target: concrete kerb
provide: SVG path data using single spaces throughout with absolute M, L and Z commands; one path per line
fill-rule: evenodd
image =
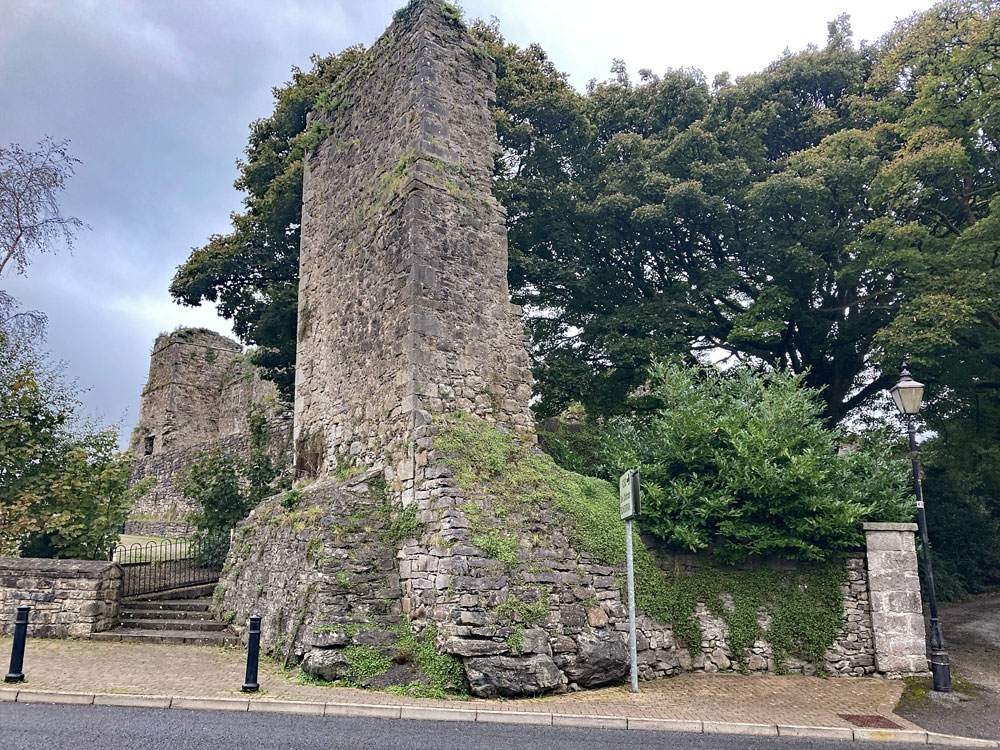
M 944 746 L 1000 748 L 1000 741 L 914 730 L 892 730 L 663 719 L 515 711 L 502 711 L 471 708 L 451 708 L 334 702 L 285 701 L 261 698 L 222 698 L 67 692 L 0 688 L 0 703 L 40 703 L 251 712 L 262 712 L 324 716 L 384 718 L 437 721 L 459 721 L 562 726 L 643 731 L 684 732 L 715 734 L 735 734 L 841 740 L 859 742 L 895 742 Z

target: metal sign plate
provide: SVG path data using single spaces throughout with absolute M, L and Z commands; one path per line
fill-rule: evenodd
M 620 476 L 619 484 L 620 506 L 620 517 L 622 521 L 637 518 L 640 514 L 639 472 L 636 470 L 629 470 Z

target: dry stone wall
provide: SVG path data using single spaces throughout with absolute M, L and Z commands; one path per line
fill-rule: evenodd
M 394 490 L 411 500 L 415 467 L 424 460 L 411 437 L 417 410 L 466 410 L 533 440 L 530 368 L 518 309 L 508 302 L 505 215 L 489 191 L 497 139 L 488 106 L 494 98 L 495 68 L 464 29 L 446 19 L 440 3 L 412 3 L 406 18 L 393 24 L 329 95 L 327 105 L 312 113 L 309 128 L 325 137 L 306 159 L 304 180 L 295 412 L 296 461 L 298 473 L 329 476 L 348 462 L 368 467 L 383 465 Z
M 9 634 L 13 632 L 17 606 L 27 605 L 32 608 L 29 617 L 29 635 L 33 637 L 62 638 L 84 638 L 93 633 L 111 629 L 117 623 L 119 602 L 122 588 L 122 570 L 117 564 L 109 562 L 0 557 L 0 633 Z

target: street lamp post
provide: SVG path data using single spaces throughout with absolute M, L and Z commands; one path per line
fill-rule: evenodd
M 901 374 L 901 380 L 889 391 L 900 414 L 905 418 L 908 433 L 912 471 L 912 479 L 917 508 L 917 518 L 923 553 L 925 580 L 929 599 L 931 636 L 930 642 L 931 652 L 930 664 L 933 677 L 933 689 L 938 692 L 951 692 L 951 680 L 949 659 L 944 644 L 939 622 L 924 504 L 919 469 L 919 457 L 913 418 L 919 410 L 924 388 L 922 384 L 913 379 L 905 368 Z

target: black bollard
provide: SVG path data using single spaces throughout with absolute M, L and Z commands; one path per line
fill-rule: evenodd
M 4 677 L 6 683 L 16 683 L 24 680 L 23 665 L 24 653 L 30 606 L 18 606 L 9 671 Z
M 259 689 L 258 674 L 259 649 L 261 629 L 261 616 L 251 616 L 249 621 L 248 642 L 247 663 L 245 681 L 241 688 L 243 692 L 255 692 Z

